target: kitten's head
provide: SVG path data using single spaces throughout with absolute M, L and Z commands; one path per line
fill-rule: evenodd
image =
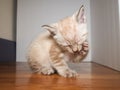
M 48 30 L 59 45 L 60 45 L 69 52 L 71 53 L 75 53 L 80 51 L 82 46 L 81 45 L 83 42 L 87 40 L 87 32 L 86 19 L 85 15 L 84 6 L 82 5 L 78 12 L 77 12 L 70 17 L 65 18 L 56 23 L 49 25 L 43 25 L 42 27 Z

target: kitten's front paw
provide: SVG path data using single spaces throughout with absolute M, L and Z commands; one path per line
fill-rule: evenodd
M 55 71 L 50 67 L 44 67 L 41 69 L 41 73 L 45 75 L 49 75 L 54 73 Z
M 65 69 L 67 70 L 63 70 L 58 72 L 59 74 L 60 75 L 64 77 L 70 77 L 68 78 L 72 77 L 76 77 L 78 74 L 74 71 L 70 69 Z

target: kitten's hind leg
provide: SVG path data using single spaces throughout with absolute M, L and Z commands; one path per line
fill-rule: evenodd
M 44 66 L 36 64 L 33 65 L 32 63 L 31 68 L 35 74 L 36 73 L 41 74 L 41 73 L 45 75 L 50 75 L 54 73 L 55 72 L 53 68 L 49 66 L 48 68 L 48 66 Z
M 41 74 L 41 73 L 45 75 L 50 75 L 54 73 L 55 72 L 53 68 L 49 65 L 48 64 L 47 62 L 45 65 L 41 65 L 41 63 L 39 61 L 35 60 L 28 60 L 28 63 L 34 73 L 36 73 Z

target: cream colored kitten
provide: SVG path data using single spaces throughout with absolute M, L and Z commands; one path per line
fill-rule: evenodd
M 81 61 L 87 54 L 88 50 L 87 34 L 86 19 L 85 15 L 84 8 L 85 7 L 81 6 L 80 10 L 72 16 L 61 20 L 59 22 L 49 25 L 43 25 L 42 27 L 48 31 L 41 33 L 41 35 L 37 37 L 35 41 L 32 43 L 28 52 L 28 62 L 30 66 L 34 72 L 41 73 L 47 75 L 53 74 L 56 70 L 58 74 L 64 77 L 76 77 L 77 75 L 77 73 L 69 68 L 66 62 L 68 61 L 77 62 Z

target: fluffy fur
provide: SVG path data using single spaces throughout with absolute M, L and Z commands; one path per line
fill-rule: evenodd
M 75 62 L 79 62 L 86 56 L 88 51 L 87 32 L 86 19 L 85 15 L 84 8 L 85 7 L 81 6 L 80 10 L 70 17 L 67 17 L 63 19 L 56 23 L 48 25 L 43 25 L 42 27 L 48 31 L 45 32 L 40 34 L 32 43 L 29 49 L 28 54 L 28 62 L 30 66 L 34 72 L 41 73 L 47 75 L 53 74 L 56 70 L 58 74 L 64 77 L 76 77 L 77 75 L 77 73 L 69 68 L 66 62 L 69 61 Z

